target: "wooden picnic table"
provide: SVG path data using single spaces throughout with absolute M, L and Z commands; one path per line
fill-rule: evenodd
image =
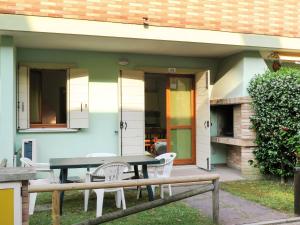
M 130 156 L 124 156 L 102 157 L 87 157 L 65 158 L 51 158 L 49 161 L 50 165 L 50 169 L 60 169 L 60 174 L 59 178 L 61 183 L 68 183 L 68 169 L 81 168 L 86 168 L 88 169 L 93 167 L 97 167 L 106 163 L 113 162 L 125 162 L 133 166 L 134 166 L 135 179 L 139 179 L 139 175 L 138 166 L 141 165 L 142 167 L 143 178 L 148 178 L 148 170 L 147 165 L 159 164 L 161 160 L 158 160 L 150 156 L 144 155 L 134 155 Z M 148 185 L 147 188 L 149 201 L 154 200 L 154 194 L 150 185 Z M 62 214 L 63 201 L 64 197 L 64 192 L 61 192 L 60 199 L 60 214 Z

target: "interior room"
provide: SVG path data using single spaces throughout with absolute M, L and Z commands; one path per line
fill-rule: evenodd
M 145 76 L 145 150 L 150 152 L 158 155 L 166 152 L 166 94 L 167 76 L 160 74 L 150 74 L 146 73 Z M 154 153 L 154 147 L 156 152 Z
M 32 128 L 43 127 L 57 126 L 64 127 L 66 126 L 66 91 L 67 75 L 65 70 L 57 70 L 35 69 L 30 69 L 30 89 L 29 93 L 30 99 L 30 123 Z

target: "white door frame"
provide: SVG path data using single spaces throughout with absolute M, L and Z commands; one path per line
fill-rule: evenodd
M 122 101 L 122 90 L 121 69 L 120 72 L 118 79 L 118 102 L 119 108 L 118 125 L 118 129 L 119 139 L 118 137 L 119 152 L 120 156 L 122 153 L 121 151 L 122 147 L 122 132 L 120 128 L 120 122 L 122 118 L 122 107 L 121 109 Z M 210 72 L 209 70 L 199 69 L 179 69 L 181 70 L 177 70 L 175 74 L 183 75 L 186 74 L 194 74 L 196 78 L 197 73 L 203 72 L 203 73 L 207 72 L 210 77 Z M 148 68 L 139 68 L 139 70 L 143 70 L 144 73 L 150 72 L 148 73 L 166 74 L 170 73 L 168 69 L 169 68 L 154 68 L 150 67 Z M 197 140 L 195 144 L 196 146 L 196 165 L 198 164 L 197 161 L 197 155 L 201 154 L 201 149 L 197 148 Z M 210 99 L 212 85 L 208 84 L 208 92 L 209 96 L 208 96 Z M 211 169 L 211 155 L 210 155 L 208 168 L 205 168 L 209 170 Z M 197 97 L 197 89 L 195 86 L 195 100 Z M 197 138 L 197 125 L 195 130 L 196 140 Z M 209 119 L 209 124 L 210 122 L 210 117 Z M 196 117 L 195 124 L 197 119 Z M 210 138 L 209 137 L 209 142 L 210 142 Z M 209 144 L 209 149 L 210 147 L 210 143 Z M 195 85 L 196 87 L 196 83 L 195 81 Z

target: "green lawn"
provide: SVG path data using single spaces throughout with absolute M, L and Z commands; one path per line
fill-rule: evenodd
M 171 204 L 146 211 L 125 217 L 106 224 L 109 225 L 138 225 L 142 224 L 147 225 L 165 225 L 169 224 L 196 225 L 213 225 L 212 220 L 201 215 L 199 213 L 196 209 L 190 207 L 181 202 Z M 65 225 L 76 223 L 95 217 L 96 200 L 95 195 L 91 196 L 88 213 L 83 211 L 83 196 L 82 192 L 76 191 L 72 191 L 70 192 L 66 192 L 64 204 L 64 213 L 62 217 L 62 224 Z M 38 225 L 42 224 L 44 225 L 51 224 L 51 211 L 50 210 L 35 212 L 30 218 L 30 225 Z M 145 191 L 142 199 L 136 201 L 136 191 L 129 190 L 125 191 L 127 207 L 129 207 L 147 201 Z M 104 214 L 116 210 L 115 206 L 114 197 L 112 194 L 106 192 L 104 202 Z M 48 193 L 38 194 L 37 204 L 50 207 L 51 201 L 51 195 Z
M 233 194 L 244 198 L 248 200 L 253 201 L 265 206 L 284 212 L 289 213 L 293 213 L 293 203 L 294 205 L 293 197 L 294 199 L 293 190 L 293 186 L 290 184 L 282 184 L 276 181 L 264 180 L 260 180 L 256 181 L 238 181 L 222 183 L 220 188 Z

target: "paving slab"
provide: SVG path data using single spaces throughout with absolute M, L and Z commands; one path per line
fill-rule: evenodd
M 211 171 L 208 171 L 201 169 L 195 165 L 185 165 L 183 166 L 175 166 L 173 167 L 171 177 L 181 176 L 197 175 L 202 174 L 209 174 L 211 173 L 220 175 L 220 180 L 221 182 L 225 181 L 229 181 L 242 180 L 244 179 L 241 174 L 241 172 L 235 169 L 227 167 L 222 165 L 214 166 Z
M 282 219 L 288 218 L 294 216 L 292 215 L 286 214 L 266 207 L 261 205 L 241 198 L 233 195 L 227 192 L 220 190 L 220 223 L 223 225 L 239 225 L 243 224 Z M 183 200 L 183 202 L 192 207 L 198 209 L 203 214 L 207 216 L 212 218 L 212 196 L 211 192 L 199 195 Z M 192 185 L 194 186 L 178 187 L 174 187 L 172 192 L 177 193 L 193 189 L 200 185 Z

